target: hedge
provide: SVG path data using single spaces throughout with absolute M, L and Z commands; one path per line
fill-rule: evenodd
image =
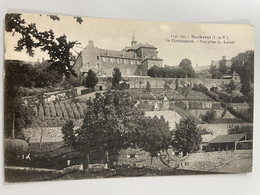
M 60 108 L 59 102 L 57 102 L 56 104 L 55 102 L 55 107 L 56 113 L 58 117 L 62 117 L 62 112 Z
M 47 102 L 44 102 L 43 105 L 45 115 L 47 118 L 51 118 L 49 117 L 51 116 L 49 106 Z
M 74 119 L 74 114 L 72 109 L 69 103 L 67 102 L 64 103 L 67 110 L 67 112 L 69 116 L 70 119 Z
M 67 119 L 69 119 L 68 113 L 64 104 L 64 102 L 59 102 L 60 107 L 64 118 Z
M 52 117 L 56 117 L 57 114 L 56 113 L 55 107 L 53 102 L 51 101 L 49 104 L 50 109 Z
M 84 110 L 79 102 L 77 102 L 76 105 L 78 109 L 79 113 L 82 118 L 84 118 Z
M 80 114 L 75 104 L 76 103 L 71 102 L 71 105 L 70 103 L 73 113 L 74 113 L 74 117 L 77 119 L 81 118 L 80 117 Z
M 39 113 L 39 118 L 42 120 L 44 120 L 44 111 L 42 103 L 41 105 L 40 103 L 39 107 L 38 111 L 39 109 L 38 115 Z

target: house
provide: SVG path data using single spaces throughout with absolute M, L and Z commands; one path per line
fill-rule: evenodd
M 158 53 L 157 48 L 150 44 L 138 43 L 135 38 L 134 33 L 131 42 L 131 47 L 126 47 L 120 51 L 118 50 L 102 49 L 94 46 L 94 42 L 90 40 L 88 45 L 80 52 L 74 65 L 73 64 L 73 69 L 79 77 L 81 79 L 81 83 L 83 83 L 87 73 L 90 69 L 96 72 L 97 76 L 108 77 L 112 77 L 112 72 L 115 67 L 119 68 L 123 76 L 124 75 L 133 75 L 146 76 L 148 69 L 154 66 L 162 66 L 163 60 L 158 57 Z
M 239 141 L 245 141 L 246 139 L 246 134 L 244 133 L 240 133 L 242 134 L 236 134 L 220 135 L 215 138 L 209 142 L 208 147 L 209 151 L 223 151 L 232 150 L 236 150 L 236 147 Z
M 243 103 L 230 103 L 230 106 L 234 109 L 238 111 L 243 110 L 248 110 L 249 108 L 249 104 L 245 102 Z

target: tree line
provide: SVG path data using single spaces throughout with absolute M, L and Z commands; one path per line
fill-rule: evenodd
M 75 128 L 72 121 L 68 121 L 62 128 L 63 136 L 65 143 L 72 146 L 76 151 L 80 152 L 85 169 L 90 162 L 90 157 L 98 152 L 100 152 L 107 156 L 106 162 L 111 166 L 113 165 L 121 149 L 125 149 L 129 147 L 142 149 L 150 153 L 151 162 L 154 157 L 158 157 L 158 153 L 163 150 L 166 151 L 171 145 L 176 151 L 183 152 L 184 157 L 188 153 L 199 151 L 199 145 L 201 141 L 201 137 L 199 133 L 199 129 L 193 119 L 191 118 L 182 119 L 174 131 L 171 131 L 169 124 L 163 116 L 159 117 L 146 117 L 144 111 L 135 106 L 136 101 L 129 93 L 122 90 L 117 90 L 113 89 L 107 91 L 102 94 L 96 93 L 96 97 L 92 100 L 88 102 L 88 106 L 85 112 L 85 117 L 83 123 L 80 127 Z
M 147 72 L 148 76 L 154 77 L 167 78 L 187 78 L 185 77 L 191 78 L 195 78 L 195 72 L 192 67 L 191 61 L 190 60 L 185 58 L 180 62 L 179 67 L 169 66 L 162 67 L 156 66 L 151 67 Z

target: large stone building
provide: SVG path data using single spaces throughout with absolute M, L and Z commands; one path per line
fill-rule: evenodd
M 120 69 L 122 75 L 127 76 L 133 75 L 146 76 L 148 69 L 155 65 L 158 66 L 162 66 L 163 60 L 158 57 L 158 52 L 156 47 L 147 43 L 146 44 L 138 43 L 133 35 L 131 43 L 131 47 L 127 47 L 120 51 L 110 50 L 106 49 L 102 49 L 95 47 L 93 41 L 89 41 L 89 43 L 80 53 L 75 64 L 74 64 L 73 68 L 81 80 L 81 82 L 84 82 L 84 79 L 88 72 L 91 68 L 98 76 L 111 77 L 113 70 L 116 67 Z

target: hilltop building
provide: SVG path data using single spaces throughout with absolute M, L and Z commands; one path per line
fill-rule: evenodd
M 216 68 L 219 68 L 219 65 L 221 60 L 225 60 L 226 62 L 227 71 L 228 73 L 231 69 L 232 64 L 232 60 L 231 59 L 227 60 L 226 57 L 227 56 L 222 56 L 222 59 L 217 61 L 212 60 L 211 63 L 210 67 L 211 66 L 216 66 Z
M 122 75 L 126 76 L 135 75 L 142 76 L 146 76 L 148 69 L 155 65 L 158 66 L 162 66 L 163 60 L 158 57 L 158 53 L 157 48 L 152 45 L 148 44 L 138 43 L 135 38 L 134 33 L 131 42 L 131 47 L 127 47 L 120 51 L 105 49 L 101 49 L 94 46 L 94 42 L 90 40 L 88 45 L 81 51 L 77 58 L 77 60 L 73 67 L 73 68 L 83 84 L 88 71 L 91 69 L 100 77 L 111 77 L 114 68 L 116 67 L 120 69 Z

